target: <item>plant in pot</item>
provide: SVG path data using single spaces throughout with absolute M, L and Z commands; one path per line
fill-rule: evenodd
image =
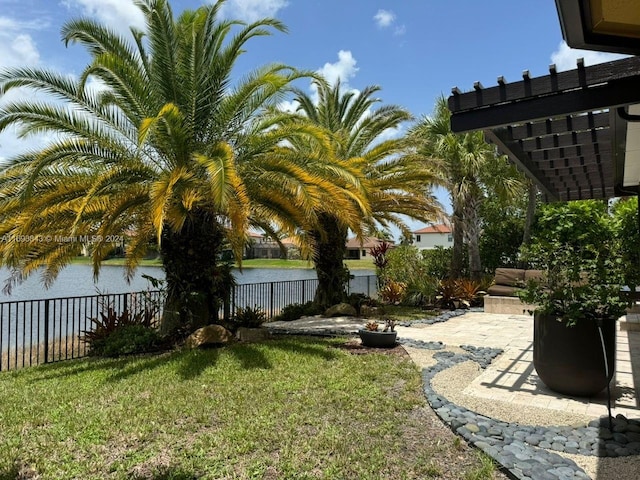
M 551 389 L 563 394 L 575 396 L 593 396 L 607 387 L 615 372 L 616 320 L 624 314 L 627 305 L 621 296 L 621 261 L 615 258 L 607 236 L 603 235 L 601 243 L 581 244 L 551 235 L 543 241 L 533 243 L 524 254 L 530 264 L 542 270 L 541 278 L 531 279 L 519 293 L 520 300 L 534 305 L 534 341 L 533 345 L 534 365 L 540 379 Z
M 363 346 L 389 348 L 396 345 L 397 333 L 395 330 L 395 320 L 387 317 L 384 322 L 384 328 L 380 330 L 380 324 L 375 321 L 368 321 L 364 328 L 358 331 Z

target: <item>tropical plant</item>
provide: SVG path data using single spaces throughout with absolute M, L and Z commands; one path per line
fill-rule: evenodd
M 398 282 L 393 280 L 389 280 L 378 290 L 378 295 L 382 301 L 391 304 L 396 304 L 401 302 L 406 292 L 407 287 L 406 283 L 402 282 Z
M 452 259 L 449 274 L 451 278 L 460 278 L 463 268 L 463 242 L 468 244 L 469 268 L 472 278 L 477 279 L 481 277 L 482 271 L 479 242 L 481 232 L 480 207 L 488 191 L 495 195 L 514 197 L 520 194 L 524 186 L 523 178 L 505 157 L 497 155 L 496 148 L 485 142 L 483 133 L 479 131 L 463 134 L 453 134 L 450 125 L 450 113 L 445 98 L 442 96 L 437 99 L 434 114 L 430 117 L 424 117 L 410 129 L 409 135 L 416 147 L 418 152 L 427 158 L 439 160 L 441 173 L 439 177 L 440 184 L 448 190 L 453 210 L 452 220 L 454 241 Z
M 376 245 L 370 249 L 370 253 L 373 258 L 374 264 L 376 268 L 376 274 L 379 287 L 384 285 L 386 277 L 386 269 L 388 265 L 388 258 L 387 254 L 391 248 L 391 244 L 387 242 L 383 242 Z
M 430 261 L 431 256 L 426 253 L 437 252 L 434 250 L 420 252 L 415 246 L 402 245 L 390 250 L 387 256 L 388 263 L 385 269 L 385 282 L 392 281 L 406 283 L 406 289 L 402 301 L 409 304 L 422 306 L 433 304 L 435 299 L 439 283 L 439 279 L 429 268 L 433 266 Z
M 540 280 L 530 280 L 519 295 L 522 300 L 536 306 L 536 312 L 553 316 L 571 325 L 582 319 L 596 320 L 607 319 L 616 319 L 624 313 L 627 303 L 621 297 L 621 288 L 623 281 L 622 260 L 617 256 L 612 221 L 605 202 L 591 200 L 570 202 L 563 204 L 549 204 L 541 206 L 539 216 L 534 226 L 535 233 L 529 246 L 523 250 L 523 258 L 531 265 L 544 271 Z
M 353 200 L 361 210 L 357 227 L 350 227 L 357 235 L 367 231 L 374 232 L 381 226 L 397 225 L 403 230 L 409 230 L 401 215 L 425 221 L 432 221 L 440 215 L 441 210 L 431 191 L 434 179 L 431 163 L 424 158 L 409 154 L 404 138 L 383 139 L 383 135 L 412 118 L 409 112 L 395 105 L 387 105 L 372 109 L 380 100 L 373 96 L 381 89 L 376 86 L 367 87 L 360 92 L 343 90 L 339 81 L 332 85 L 321 79 L 314 79 L 313 84 L 317 93 L 317 101 L 305 92 L 298 90 L 295 99 L 299 105 L 296 123 L 322 128 L 330 138 L 330 151 L 334 157 L 334 162 L 351 168 L 352 177 L 336 176 L 336 184 L 353 189 Z M 318 225 L 305 233 L 312 247 L 312 255 L 319 282 L 314 301 L 324 306 L 344 300 L 349 273 L 343 262 L 349 225 L 345 222 L 343 213 L 332 202 L 317 210 Z M 293 145 L 302 156 L 309 153 L 309 143 L 298 143 Z
M 617 200 L 612 208 L 614 237 L 617 239 L 619 256 L 623 269 L 624 283 L 631 291 L 635 291 L 636 287 L 640 286 L 640 223 L 638 217 L 638 197 Z
M 287 230 L 312 229 L 316 219 L 310 214 L 317 204 L 330 204 L 344 216 L 357 217 L 350 192 L 330 182 L 320 169 L 313 170 L 312 163 L 322 156 L 322 169 L 339 175 L 341 166 L 329 163 L 333 156 L 324 154 L 322 135 L 308 125 L 280 122 L 278 116 L 263 114 L 281 100 L 293 81 L 305 75 L 283 64 L 261 66 L 234 83 L 233 67 L 251 39 L 286 29 L 279 20 L 265 19 L 249 24 L 218 18 L 222 1 L 183 13 L 176 20 L 167 0 L 140 0 L 135 2 L 146 19 L 146 31 L 132 30 L 132 42 L 91 19 L 71 20 L 61 29 L 64 43 L 83 45 L 92 60 L 77 79 L 46 70 L 17 67 L 0 73 L 0 95 L 20 88 L 32 93 L 14 97 L 0 109 L 0 131 L 17 126 L 21 134 L 50 133 L 50 144 L 12 159 L 0 174 L 0 234 L 10 239 L 0 245 L 0 264 L 12 270 L 14 283 L 43 268 L 45 286 L 50 284 L 70 259 L 79 253 L 84 243 L 90 243 L 95 276 L 99 273 L 100 263 L 112 248 L 112 240 L 126 234 L 127 275 L 131 275 L 153 239 L 159 245 L 166 277 L 167 297 L 163 320 L 164 331 L 175 331 L 180 325 L 192 328 L 214 321 L 233 284 L 229 267 L 217 261 L 223 249 L 228 248 L 240 259 L 249 225 Z M 286 142 L 300 136 L 315 138 L 313 154 L 305 155 L 304 169 Z M 78 238 L 75 242 L 58 242 L 56 238 Z
M 368 321 L 365 325 L 365 329 L 368 331 L 378 331 L 379 325 L 377 322 L 373 321 Z
M 260 306 L 256 305 L 253 308 L 248 306 L 243 308 L 237 308 L 234 317 L 234 324 L 236 327 L 257 328 L 267 321 L 267 314 Z
M 392 318 L 384 318 L 384 326 L 382 332 L 395 332 L 396 321 Z M 365 325 L 365 330 L 372 332 L 376 332 L 379 331 L 380 324 L 375 321 L 368 321 Z
M 303 304 L 295 303 L 284 306 L 279 313 L 274 319 L 276 321 L 291 321 L 296 320 L 304 316 L 312 316 L 321 314 L 324 310 L 318 305 L 312 301 L 310 301 Z
M 455 284 L 457 289 L 457 296 L 464 306 L 469 307 L 478 305 L 482 296 L 486 293 L 483 289 L 481 281 L 463 278 L 455 280 Z
M 523 242 L 527 206 L 524 197 L 506 202 L 496 196 L 485 198 L 480 209 L 482 225 L 482 235 L 480 239 L 480 252 L 484 273 L 494 273 L 496 268 L 503 267 L 518 268 L 520 246 Z

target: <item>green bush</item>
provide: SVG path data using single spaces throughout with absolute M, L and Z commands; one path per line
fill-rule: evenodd
M 426 272 L 429 276 L 435 277 L 436 279 L 441 280 L 447 277 L 449 272 L 452 256 L 452 248 L 445 248 L 438 246 L 433 249 L 428 250 L 424 250 L 421 252 L 422 258 Z
M 267 319 L 266 313 L 262 309 L 261 307 L 257 305 L 253 307 L 237 308 L 234 319 L 234 323 L 236 327 L 257 328 L 261 326 Z
M 90 345 L 89 354 L 94 356 L 115 357 L 140 353 L 145 353 L 159 350 L 162 345 L 162 340 L 158 332 L 154 328 L 145 326 L 141 324 L 130 324 L 116 328 L 108 335 L 95 340 Z
M 409 284 L 407 286 L 404 299 L 405 304 L 415 306 L 425 306 L 434 304 L 439 290 L 440 280 L 434 276 L 424 276 L 416 278 Z
M 295 303 L 287 305 L 281 310 L 280 314 L 273 318 L 278 321 L 293 321 L 305 316 L 311 316 L 320 314 L 324 311 L 320 306 L 311 301 L 304 304 Z
M 618 200 L 613 207 L 613 224 L 614 234 L 618 244 L 618 256 L 622 263 L 624 279 L 625 284 L 631 288 L 640 286 L 640 234 L 638 230 L 638 198 L 636 198 Z

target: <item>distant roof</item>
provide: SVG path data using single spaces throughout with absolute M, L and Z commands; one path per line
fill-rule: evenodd
M 432 225 L 413 232 L 411 233 L 417 234 L 440 233 L 452 233 L 451 227 L 445 224 L 439 224 L 437 225 Z
M 389 241 L 380 239 L 375 237 L 364 237 L 361 242 L 355 237 L 348 240 L 346 244 L 347 248 L 372 248 L 377 246 L 384 242 L 388 243 L 393 246 L 393 241 Z

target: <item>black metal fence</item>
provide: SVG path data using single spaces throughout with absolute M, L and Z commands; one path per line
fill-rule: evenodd
M 269 321 L 278 315 L 283 307 L 290 304 L 297 303 L 303 304 L 313 299 L 318 283 L 318 279 L 309 279 L 305 280 L 299 280 L 276 282 L 268 282 L 248 284 L 240 284 L 235 287 L 231 302 L 231 312 L 235 311 L 236 308 L 259 307 L 265 312 Z M 374 274 L 365 276 L 353 276 L 348 285 L 348 293 L 363 293 L 369 296 L 375 296 L 377 292 L 377 278 Z
M 0 302 L 0 371 L 87 356 L 87 346 L 82 339 L 84 332 L 93 330 L 95 326 L 91 319 L 99 319 L 102 314 L 108 314 L 109 310 L 116 316 L 127 310 L 132 316 L 146 311 L 153 311 L 157 323 L 162 312 L 163 291 L 145 291 L 132 293 L 112 294 L 4 302 Z
M 165 293 L 158 290 L 141 292 L 31 300 L 0 302 L 0 371 L 87 356 L 87 344 L 82 340 L 85 332 L 94 330 L 95 325 L 92 319 L 98 319 L 105 314 L 119 315 L 126 311 L 131 315 L 153 312 L 155 322 L 160 320 Z M 231 312 L 240 307 L 260 307 L 271 321 L 284 306 L 294 303 L 305 303 L 313 299 L 318 283 L 317 279 L 236 285 L 231 300 Z M 348 289 L 348 293 L 363 293 L 373 297 L 377 294 L 376 275 L 352 277 Z

